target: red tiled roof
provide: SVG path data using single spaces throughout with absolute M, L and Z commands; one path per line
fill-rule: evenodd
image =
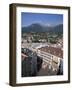
M 50 47 L 46 46 L 47 47 L 42 47 L 38 49 L 45 52 L 46 52 L 59 57 L 62 58 L 63 58 L 63 50 L 62 50 L 59 48 L 54 47 Z

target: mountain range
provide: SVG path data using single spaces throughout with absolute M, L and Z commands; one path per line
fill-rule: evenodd
M 30 26 L 22 27 L 22 33 L 29 32 L 52 32 L 59 33 L 63 33 L 63 24 L 59 24 L 55 26 L 44 26 L 38 23 L 33 23 L 35 24 L 28 25 Z

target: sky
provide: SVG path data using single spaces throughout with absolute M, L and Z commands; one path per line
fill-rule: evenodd
M 61 14 L 46 14 L 42 13 L 44 14 L 40 13 L 28 13 L 22 12 L 21 15 L 21 25 L 22 27 L 27 26 L 28 26 L 35 23 L 39 23 L 45 26 L 54 26 L 59 24 L 63 24 L 63 15 Z

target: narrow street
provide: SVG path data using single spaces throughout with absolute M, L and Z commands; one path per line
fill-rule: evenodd
M 44 76 L 51 75 L 49 76 L 54 75 L 58 74 L 57 73 L 57 71 L 53 71 L 53 69 L 48 67 L 50 66 L 47 64 L 43 64 L 41 68 L 37 74 L 37 76 Z

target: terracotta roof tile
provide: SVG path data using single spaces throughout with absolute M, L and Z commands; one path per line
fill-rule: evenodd
M 54 47 L 50 47 L 46 46 L 46 47 L 39 48 L 39 50 L 46 52 L 59 57 L 62 58 L 63 58 L 63 50 L 62 50 L 59 48 Z

